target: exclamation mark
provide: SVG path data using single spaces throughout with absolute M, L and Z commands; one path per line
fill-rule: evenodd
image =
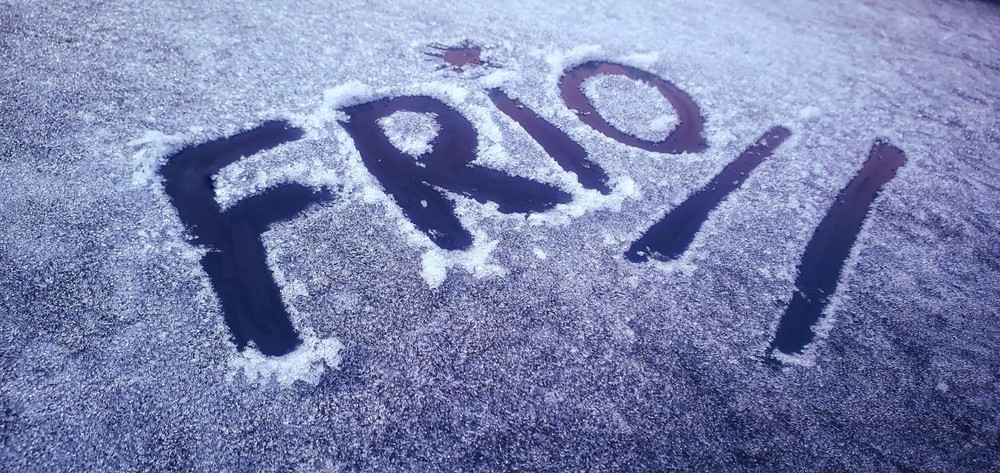
M 840 192 L 835 203 L 821 222 L 807 246 L 798 270 L 795 295 L 781 319 L 771 349 L 787 354 L 799 354 L 816 337 L 813 328 L 820 318 L 837 286 L 844 264 L 855 242 L 872 203 L 883 187 L 907 161 L 905 154 L 899 149 L 884 141 L 876 141 L 863 167 L 847 186 Z

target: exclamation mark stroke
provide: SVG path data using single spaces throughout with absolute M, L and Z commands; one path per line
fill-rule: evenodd
M 647 230 L 645 234 L 633 243 L 625 255 L 628 260 L 636 263 L 647 262 L 650 258 L 665 261 L 675 260 L 685 252 L 712 211 L 733 191 L 739 188 L 753 170 L 790 136 L 790 131 L 784 127 L 776 126 L 766 132 L 752 145 L 734 161 L 728 165 L 705 186 L 671 211 Z
M 816 337 L 813 328 L 820 318 L 837 286 L 840 274 L 861 229 L 872 203 L 884 186 L 907 161 L 905 154 L 899 149 L 884 141 L 875 141 L 868 158 L 859 172 L 839 194 L 836 201 L 815 231 L 807 246 L 798 270 L 793 299 L 781 319 L 771 349 L 787 354 L 799 354 Z

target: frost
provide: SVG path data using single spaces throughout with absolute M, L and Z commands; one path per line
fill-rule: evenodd
M 417 158 L 432 151 L 432 142 L 441 129 L 434 114 L 401 111 L 379 119 L 378 123 L 392 144 L 399 150 Z
M 469 90 L 465 87 L 455 84 L 435 81 L 431 82 L 422 83 L 413 88 L 413 94 L 418 95 L 426 95 L 439 98 L 442 100 L 455 106 L 464 103 L 469 96 Z
M 802 120 L 810 120 L 814 119 L 818 117 L 822 114 L 822 110 L 818 107 L 814 106 L 809 106 L 801 109 L 798 113 L 798 118 Z
M 784 364 L 787 365 L 809 368 L 816 366 L 816 360 L 815 355 L 811 352 L 815 349 L 811 348 L 806 348 L 806 352 L 802 354 L 788 354 L 778 351 L 773 352 L 770 356 Z
M 603 195 L 596 191 L 582 188 L 575 182 L 568 184 L 575 189 L 574 200 L 567 204 L 558 205 L 554 210 L 548 212 L 532 214 L 526 220 L 532 225 L 562 225 L 570 223 L 574 218 L 603 211 L 620 211 L 627 200 L 636 200 L 641 198 L 642 194 L 636 183 L 628 177 L 611 180 L 612 192 L 608 195 Z
M 519 77 L 517 74 L 512 71 L 506 70 L 494 70 L 480 78 L 479 82 L 482 87 L 488 89 L 500 87 L 506 84 L 518 81 Z
M 576 46 L 568 50 L 556 51 L 552 51 L 545 55 L 545 59 L 551 71 L 555 72 L 557 76 L 570 67 L 590 60 L 605 59 L 602 46 L 595 44 L 584 45 Z
M 650 69 L 659 61 L 660 57 L 659 53 L 655 52 L 648 52 L 646 53 L 636 53 L 626 56 L 624 61 L 630 65 L 643 69 Z
M 447 271 L 449 264 L 445 254 L 441 252 L 432 250 L 424 253 L 421 259 L 421 275 L 430 288 L 438 288 L 445 280 L 447 276 Z
M 296 118 L 314 130 L 321 129 L 328 124 L 337 121 L 347 120 L 347 115 L 338 109 L 376 99 L 374 88 L 357 80 L 353 80 L 328 89 L 323 92 L 323 98 L 319 107 L 311 113 L 306 115 L 297 115 Z
M 327 369 L 337 369 L 341 360 L 341 352 L 345 346 L 336 338 L 320 338 L 305 332 L 302 336 L 302 343 L 295 351 L 279 357 L 267 357 L 250 347 L 236 353 L 229 361 L 230 371 L 226 377 L 231 381 L 241 373 L 250 383 L 263 384 L 273 381 L 283 386 L 290 386 L 296 382 L 300 382 L 316 386 Z
M 482 278 L 494 276 L 503 276 L 507 273 L 504 268 L 492 262 L 491 254 L 496 248 L 499 242 L 496 240 L 485 242 L 478 242 L 470 249 L 462 252 L 441 250 L 435 247 L 426 251 L 421 258 L 421 275 L 428 286 L 433 289 L 438 287 L 446 280 L 448 269 L 458 267 L 470 273 L 477 278 Z M 477 235 L 477 240 L 482 236 Z
M 160 160 L 170 152 L 177 149 L 182 140 L 178 135 L 169 135 L 159 131 L 147 130 L 142 136 L 127 143 L 128 147 L 135 149 L 131 157 L 136 167 L 132 175 L 131 183 L 133 187 L 147 186 L 157 180 L 156 169 L 161 164 Z

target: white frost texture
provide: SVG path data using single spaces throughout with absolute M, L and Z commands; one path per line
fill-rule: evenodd
M 0 471 L 992 471 L 1000 459 L 1000 4 L 973 0 L 738 0 L 437 2 L 418 0 L 234 0 L 229 2 L 0 0 Z M 329 194 L 329 199 L 259 231 L 267 269 L 302 344 L 281 358 L 237 347 L 206 265 L 218 251 L 194 240 L 201 229 L 186 227 L 160 170 L 172 154 L 278 120 L 302 129 L 301 138 L 247 156 L 212 175 L 215 203 L 227 212 L 286 183 Z M 502 213 L 499 204 L 438 187 L 473 242 L 463 251 L 442 250 L 416 226 L 364 162 L 347 128 L 346 107 L 408 94 L 433 97 L 466 117 L 478 136 L 471 164 L 548 185 L 568 200 L 541 213 Z M 560 75 L 590 60 L 622 64 L 655 74 L 689 94 L 703 118 L 704 151 L 675 154 L 645 151 L 590 128 L 559 94 Z M 840 192 L 858 174 L 875 140 L 887 140 L 909 158 L 873 202 L 809 344 L 793 357 L 770 352 L 779 321 L 792 299 L 803 253 Z M 624 254 L 646 230 L 706 186 L 765 132 L 780 125 L 792 133 L 715 206 L 678 260 L 633 263 Z M 654 142 L 683 127 L 681 116 L 653 87 L 622 76 L 595 76 L 581 88 L 611 125 L 637 138 Z M 607 176 L 608 194 L 586 187 L 490 98 L 497 87 L 577 143 Z M 410 109 L 384 118 L 373 129 L 420 164 L 453 131 L 443 117 Z
M 260 384 L 274 381 L 283 386 L 289 386 L 299 381 L 316 386 L 327 368 L 337 368 L 341 360 L 340 351 L 344 348 L 338 339 L 321 339 L 306 336 L 299 347 L 286 355 L 278 356 L 266 356 L 251 347 L 235 355 L 230 362 L 230 366 L 234 372 L 230 374 L 230 379 L 239 374 L 245 376 L 248 381 Z
M 432 141 L 441 130 L 434 114 L 400 111 L 378 120 L 380 126 L 392 144 L 401 151 L 415 158 L 418 158 L 432 151 Z
M 654 87 L 643 82 L 617 75 L 598 75 L 583 82 L 582 87 L 585 95 L 595 107 L 616 128 L 638 138 L 650 141 L 660 141 L 669 135 L 675 128 L 678 122 L 678 118 L 669 101 Z

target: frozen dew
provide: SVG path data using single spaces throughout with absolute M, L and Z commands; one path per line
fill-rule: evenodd
M 1000 356 L 997 302 L 1000 213 L 996 160 L 1000 10 L 990 2 L 931 0 L 792 2 L 581 2 L 286 2 L 263 9 L 260 2 L 49 2 L 0 2 L 0 437 L 1 471 L 760 471 L 833 470 L 991 471 L 997 463 Z M 199 184 L 215 188 L 180 213 L 170 180 L 156 172 L 173 154 L 277 121 L 302 131 L 278 146 L 244 156 Z M 823 220 L 850 184 L 881 136 L 910 159 L 872 202 L 864 220 Z M 234 338 L 224 307 L 233 294 L 283 309 L 296 337 L 270 348 L 262 317 L 234 320 L 255 337 Z M 821 318 L 797 317 L 809 338 L 801 350 L 770 350 L 785 314 L 799 314 L 798 285 Z M 401 97 L 430 97 L 445 107 L 404 107 L 378 122 L 349 111 L 360 104 Z M 649 239 L 626 258 L 631 246 L 670 214 L 691 216 L 680 240 Z M 206 268 L 202 260 L 249 251 L 267 256 L 248 268 L 278 286 L 246 284 L 246 259 Z M 317 194 L 331 198 L 272 220 L 267 204 Z M 790 137 L 766 140 L 773 154 L 739 158 L 774 127 L 787 127 Z M 543 205 L 509 206 L 527 188 L 542 189 Z M 809 251 L 816 243 L 850 237 L 850 251 Z M 834 266 L 801 265 L 807 253 L 833 256 Z M 229 216 L 229 226 L 195 216 L 206 209 Z M 410 217 L 446 209 L 419 225 Z M 569 139 L 543 140 L 553 130 Z
M 378 123 L 390 142 L 399 150 L 415 158 L 425 155 L 432 150 L 433 142 L 441 129 L 435 114 L 404 111 L 399 111 L 379 119 Z

